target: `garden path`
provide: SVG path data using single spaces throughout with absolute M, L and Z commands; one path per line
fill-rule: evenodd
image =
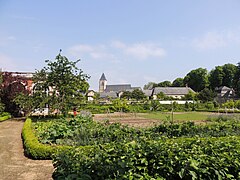
M 43 180 L 52 179 L 53 166 L 51 160 L 32 160 L 24 156 L 23 143 L 22 145 L 21 133 L 24 122 L 24 119 L 12 119 L 0 123 L 0 180 Z

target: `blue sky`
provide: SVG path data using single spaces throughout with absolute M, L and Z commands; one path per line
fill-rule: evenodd
M 104 72 L 109 84 L 129 83 L 135 86 L 142 86 L 150 81 L 157 82 L 167 80 L 171 81 L 179 77 L 184 77 L 189 71 L 201 67 L 211 70 L 216 66 L 228 63 L 237 64 L 240 60 L 240 0 L 234 0 L 173 0 L 169 1 L 159 0 L 100 0 L 83 1 L 79 0 L 53 0 L 49 1 L 45 0 L 38 1 L 26 0 L 0 0 L 0 67 L 7 71 L 28 71 L 32 72 L 45 66 L 45 59 L 53 60 L 58 53 L 59 49 L 63 50 L 62 54 L 72 60 L 82 59 L 78 65 L 83 71 L 92 77 L 89 81 L 91 88 L 97 90 L 99 77 Z

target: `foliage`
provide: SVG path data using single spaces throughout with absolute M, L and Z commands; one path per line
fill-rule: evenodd
M 121 97 L 119 98 L 124 99 L 130 100 L 132 97 L 132 93 L 129 91 L 124 91 L 121 96 Z
M 77 118 L 66 121 L 65 119 L 54 121 L 43 122 L 39 122 L 35 123 L 34 127 L 37 132 L 37 137 L 41 143 L 50 144 L 63 145 L 78 146 L 82 146 L 98 144 L 103 144 L 111 142 L 121 142 L 126 140 L 130 141 L 134 138 L 137 138 L 138 133 L 140 133 L 140 129 L 139 131 L 132 128 L 126 127 L 119 124 L 106 124 L 104 125 L 100 123 L 94 122 L 91 117 L 86 117 L 78 116 Z
M 219 87 L 223 86 L 223 79 L 225 74 L 224 74 L 222 66 L 216 66 L 215 69 L 211 70 L 209 74 L 209 78 L 210 88 L 214 90 L 217 87 Z
M 146 97 L 142 90 L 136 89 L 134 89 L 131 94 L 133 94 L 131 96 L 132 98 L 137 100 L 137 101 L 145 99 Z
M 0 116 L 0 122 L 7 120 L 11 118 L 11 115 L 9 113 L 3 112 L 5 113 L 1 113 Z
M 40 97 L 45 97 L 46 95 L 48 99 L 47 103 L 52 111 L 58 108 L 62 113 L 66 115 L 69 110 L 76 105 L 79 100 L 83 99 L 83 95 L 88 89 L 89 85 L 87 82 L 89 76 L 83 73 L 83 71 L 76 66 L 80 60 L 74 61 L 76 62 L 69 61 L 66 57 L 59 54 L 56 57 L 55 61 L 46 60 L 47 66 L 40 70 L 35 73 L 34 80 L 36 84 L 37 89 L 34 90 L 39 93 L 40 93 Z M 42 98 L 45 99 L 47 98 Z
M 15 98 L 13 101 L 20 107 L 22 111 L 28 115 L 29 113 L 35 109 L 33 98 L 32 98 L 33 96 L 27 94 L 19 93 Z
M 184 87 L 185 86 L 183 78 L 177 78 L 172 82 L 172 86 L 175 87 Z
M 27 119 L 24 124 L 24 126 L 22 132 L 23 141 L 25 149 L 25 154 L 34 159 L 50 159 L 52 156 L 55 150 L 54 151 L 54 147 L 52 147 L 49 145 L 44 145 L 40 143 L 39 142 L 37 138 L 34 134 L 32 130 L 31 123 L 31 119 Z
M 115 99 L 112 101 L 113 107 L 114 107 L 116 111 L 121 112 L 128 112 L 129 111 L 129 107 L 126 100 L 125 99 L 121 100 L 119 99 Z
M 193 92 L 194 91 L 189 91 L 188 94 L 185 95 L 183 99 L 190 100 L 196 100 L 196 98 L 198 94 Z
M 106 146 L 98 145 L 94 146 L 91 150 L 87 152 L 81 149 L 76 148 L 71 151 L 64 151 L 52 161 L 55 167 L 53 178 L 75 178 L 80 177 L 84 179 L 239 179 L 239 171 L 240 165 L 239 160 L 240 147 L 239 138 L 234 137 L 220 138 L 196 138 L 163 139 L 159 141 L 145 141 L 144 139 L 137 141 L 133 141 L 126 143 L 113 143 L 105 145 Z
M 205 88 L 203 90 L 199 92 L 197 96 L 199 100 L 203 101 L 201 102 L 213 101 L 214 97 L 216 97 L 216 95 L 211 89 Z
M 24 87 L 27 86 L 28 86 L 28 78 L 25 78 L 18 75 L 17 76 L 13 76 L 11 72 L 2 72 L 1 75 L 1 82 L 2 80 L 1 87 L 1 94 L 0 92 L 1 97 L 2 98 L 0 98 L 5 107 L 5 111 L 9 112 L 15 116 L 18 116 L 19 114 L 19 106 L 14 102 L 14 98 L 20 93 L 27 94 L 29 94 L 29 91 Z M 3 107 L 3 105 L 0 106 Z
M 169 81 L 164 81 L 159 83 L 155 86 L 158 87 L 168 87 L 172 86 L 172 83 Z
M 145 99 L 146 97 L 142 90 L 136 89 L 135 88 L 132 92 L 128 91 L 124 91 L 122 95 L 121 94 L 121 99 L 128 99 L 126 100 L 134 99 L 138 101 L 141 100 Z
M 198 92 L 202 90 L 206 87 L 208 86 L 208 74 L 207 69 L 202 68 L 198 68 L 198 69 L 193 70 L 188 73 L 184 78 L 184 83 L 186 84 L 193 89 L 193 90 Z
M 160 100 L 169 100 L 170 98 L 162 92 L 160 92 L 157 94 L 157 98 Z
M 156 83 L 152 82 L 147 83 L 149 84 L 144 85 L 143 89 L 146 90 L 150 90 L 155 87 L 156 87 Z
M 234 79 L 236 75 L 237 71 L 237 66 L 233 64 L 226 64 L 222 66 L 223 71 L 224 75 L 222 82 L 224 86 L 230 87 L 231 88 L 235 86 L 234 83 L 235 85 L 235 79 Z
M 48 132 L 49 137 L 56 142 L 61 142 L 62 136 L 71 137 L 79 136 L 74 140 L 85 142 L 74 145 L 91 145 L 93 146 L 64 148 L 54 156 L 53 162 L 55 169 L 53 176 L 56 179 L 62 178 L 105 179 L 170 179 L 214 179 L 218 178 L 227 179 L 239 179 L 239 171 L 240 165 L 239 161 L 240 145 L 239 137 L 240 133 L 240 117 L 218 116 L 220 117 L 208 119 L 213 123 L 199 126 L 191 122 L 180 124 L 172 124 L 166 123 L 147 129 L 135 129 L 117 124 L 113 125 L 96 123 L 89 117 L 81 117 L 67 121 L 66 119 L 46 122 L 36 122 L 34 126 L 38 133 L 40 132 L 44 133 Z M 70 131 L 79 129 L 79 135 L 75 134 L 70 135 Z M 46 135 L 37 135 L 40 139 Z M 69 144 L 69 141 L 64 142 Z

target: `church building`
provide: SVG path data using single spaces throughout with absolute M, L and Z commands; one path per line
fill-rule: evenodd
M 107 85 L 107 80 L 105 74 L 103 73 L 100 78 L 99 83 L 99 88 L 100 98 L 107 98 L 105 97 L 115 98 L 120 97 L 123 92 L 125 91 L 129 91 L 131 92 L 135 89 L 142 89 L 139 87 L 131 87 L 131 84 L 121 84 L 111 85 Z

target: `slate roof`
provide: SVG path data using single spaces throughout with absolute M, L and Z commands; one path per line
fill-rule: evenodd
M 226 86 L 222 86 L 220 87 L 216 87 L 215 90 L 218 91 L 227 91 L 232 89 Z
M 195 92 L 190 88 L 188 87 L 157 87 L 153 89 L 153 94 L 156 95 L 160 93 L 161 92 L 162 92 L 166 95 L 185 95 L 189 93 L 189 91 Z
M 116 92 L 101 92 L 100 94 L 100 98 L 109 98 L 107 97 L 113 98 L 117 98 L 118 97 Z
M 143 93 L 146 94 L 144 95 L 149 97 L 152 96 L 152 94 L 153 90 L 143 90 Z
M 106 92 L 115 92 L 126 91 L 128 89 L 132 89 L 130 84 L 121 84 L 119 85 L 107 85 L 105 91 Z
M 101 80 L 105 80 L 106 81 L 107 80 L 104 73 L 102 73 L 102 75 L 100 79 Z

